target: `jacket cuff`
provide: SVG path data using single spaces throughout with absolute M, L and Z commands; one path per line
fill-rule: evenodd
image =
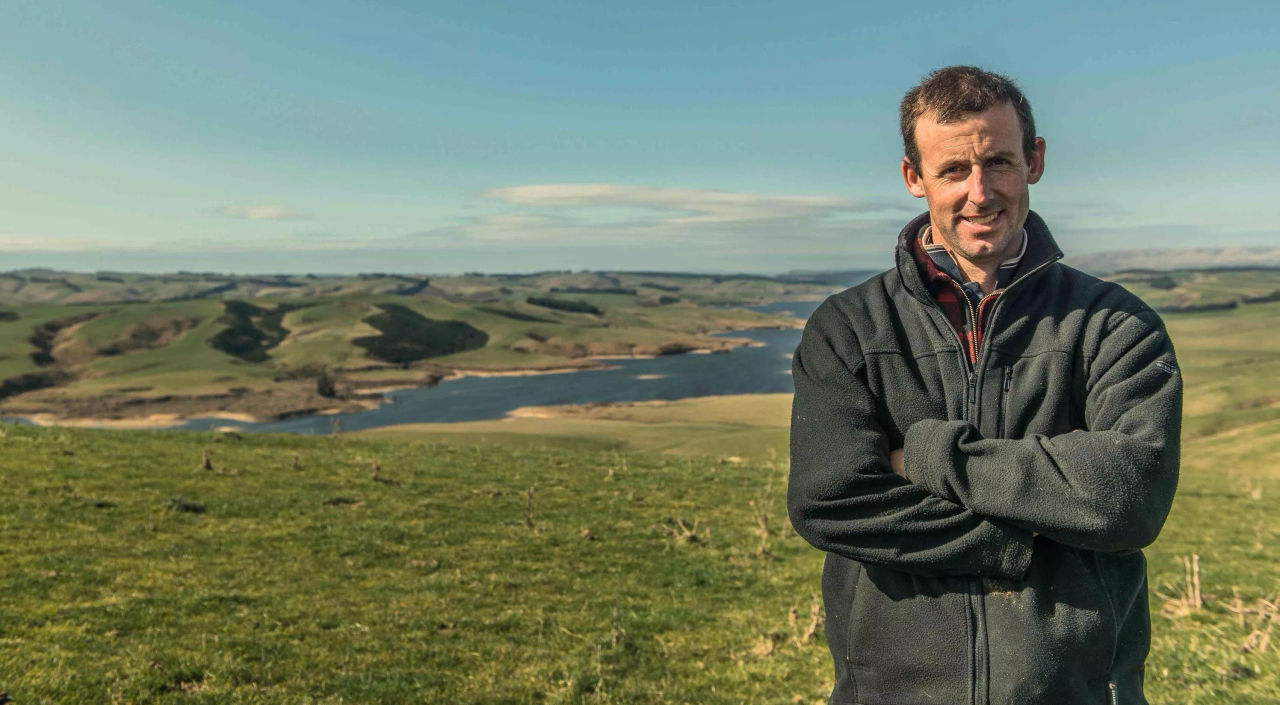
M 1035 537 L 1031 532 L 1002 523 L 1002 527 L 1007 536 L 998 563 L 1001 573 L 998 577 L 1016 581 L 1024 579 L 1030 567 Z
M 957 498 L 945 481 L 945 477 L 953 461 L 955 444 L 967 423 L 963 421 L 947 421 L 939 419 L 922 419 L 909 427 L 904 437 L 903 458 L 907 479 L 938 497 L 959 503 Z
M 956 447 L 971 425 L 964 421 L 948 421 L 937 419 L 922 419 L 908 428 L 904 438 L 903 457 L 906 477 L 914 484 L 943 499 L 961 504 L 946 479 L 955 472 L 953 466 L 957 458 Z M 981 572 L 989 576 L 1017 581 L 1024 578 L 1031 564 L 1035 536 L 1031 532 L 1004 522 L 987 518 L 993 532 L 989 536 L 991 550 L 983 557 L 990 562 L 982 567 Z

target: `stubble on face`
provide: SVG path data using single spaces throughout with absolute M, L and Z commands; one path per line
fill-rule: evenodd
M 920 156 L 919 171 L 904 159 L 903 176 L 910 192 L 927 200 L 934 240 L 945 247 L 969 277 L 976 281 L 992 279 L 1001 262 L 1016 254 L 1029 206 L 1028 184 L 1037 182 L 1042 172 L 1044 142 L 1037 138 L 1036 149 L 1029 161 L 1022 148 L 1021 127 L 1012 105 L 1005 103 L 949 123 L 939 123 L 935 114 L 926 114 L 917 121 L 915 137 Z

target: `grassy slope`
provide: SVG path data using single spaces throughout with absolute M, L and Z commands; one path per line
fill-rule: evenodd
M 225 328 L 222 301 L 207 299 L 169 302 L 74 306 L 46 305 L 19 308 L 20 321 L 0 322 L 0 380 L 41 369 L 29 357 L 35 348 L 29 341 L 33 328 L 43 322 L 92 313 L 99 317 L 61 335 L 59 343 L 67 354 L 60 365 L 75 374 L 73 382 L 33 392 L 10 401 L 11 407 L 56 407 L 60 399 L 92 400 L 107 396 L 118 398 L 224 395 L 240 390 L 273 390 L 281 373 L 325 366 L 338 369 L 343 379 L 368 384 L 386 381 L 404 384 L 425 378 L 440 368 L 499 370 L 583 365 L 587 354 L 651 352 L 670 344 L 698 347 L 727 345 L 726 340 L 709 338 L 704 334 L 722 328 L 787 324 L 786 319 L 745 310 L 725 310 L 681 305 L 653 307 L 641 305 L 642 296 L 588 295 L 606 311 L 602 317 L 560 312 L 526 305 L 515 293 L 498 302 L 485 304 L 540 317 L 548 322 L 522 321 L 481 310 L 478 304 L 448 301 L 442 298 L 353 295 L 337 298 L 297 299 L 290 302 L 316 304 L 285 314 L 282 323 L 290 332 L 262 364 L 249 363 L 215 349 L 207 342 Z M 430 319 L 464 321 L 491 336 L 484 348 L 432 358 L 410 371 L 372 359 L 351 340 L 379 333 L 362 320 L 377 312 L 379 302 L 406 305 Z M 96 355 L 98 349 L 128 338 L 135 327 L 168 319 L 193 320 L 197 324 L 166 343 L 109 356 Z M 530 335 L 551 343 L 552 349 L 523 351 L 519 345 L 533 340 Z M 270 309 L 276 301 L 261 300 L 254 302 Z M 285 382 L 301 390 L 307 382 Z
M 43 393 L 82 397 L 89 397 L 129 390 L 126 394 L 141 396 L 161 394 L 217 394 L 235 387 L 258 389 L 271 387 L 274 373 L 271 369 L 243 362 L 210 346 L 206 341 L 226 326 L 219 320 L 222 314 L 221 304 L 212 300 L 159 305 L 155 307 L 170 315 L 187 314 L 200 319 L 200 323 L 170 344 L 162 347 L 95 359 L 82 367 L 83 378 L 72 385 Z M 124 322 L 114 321 L 115 315 L 109 314 L 95 322 L 122 331 L 126 328 Z M 82 329 L 76 332 L 77 337 L 94 332 Z
M 785 462 L 770 463 L 766 447 L 737 464 L 710 457 L 633 451 L 597 432 L 592 440 L 482 433 L 326 439 L 161 432 L 115 432 L 7 427 L 0 442 L 0 524 L 6 556 L 0 587 L 0 686 L 17 702 L 455 702 L 459 703 L 574 702 L 821 702 L 830 682 L 822 631 L 804 641 L 822 557 L 785 529 Z M 1274 322 L 1280 303 L 1229 312 L 1168 317 L 1187 382 L 1187 431 L 1180 493 L 1161 539 L 1148 552 L 1155 629 L 1147 689 L 1153 704 L 1280 702 L 1276 651 L 1241 650 L 1261 618 L 1247 611 L 1280 592 L 1280 563 L 1274 559 L 1280 501 L 1280 421 L 1273 414 L 1277 384 Z M 777 436 L 763 442 L 783 457 L 785 433 L 776 420 L 786 400 L 762 401 L 734 420 L 732 399 L 588 412 L 586 418 L 522 419 L 509 423 L 618 424 L 623 440 L 642 446 L 641 428 L 657 450 L 675 429 L 729 447 L 742 422 L 771 425 Z M 1205 607 L 1181 611 L 1183 556 L 1199 555 Z M 673 538 L 668 520 L 698 521 L 698 541 Z M 767 515 L 768 557 L 758 556 L 760 511 Z M 196 470 L 204 449 L 211 449 L 214 471 Z M 719 422 L 699 428 L 682 421 L 699 416 Z M 183 502 L 203 505 L 203 514 L 181 510 Z M 532 486 L 532 528 L 525 521 Z M 1230 611 L 1238 595 L 1244 618 Z
M 29 307 L 17 310 L 21 318 L 15 321 L 0 321 L 0 380 L 42 370 L 32 360 L 30 356 L 36 349 L 29 341 L 35 328 L 44 323 L 69 318 L 86 312 L 84 308 L 59 305 Z
M 1237 301 L 1244 297 L 1264 296 L 1280 289 L 1280 269 L 1243 269 L 1239 270 L 1177 270 L 1170 272 L 1148 273 L 1123 273 L 1106 277 L 1122 284 L 1154 307 L 1181 306 L 1232 301 Z M 1156 289 L 1147 284 L 1153 279 L 1172 278 L 1178 285 L 1171 289 Z
M 752 500 L 759 500 L 781 526 L 783 467 L 718 465 L 701 460 L 578 449 L 519 450 L 451 443 L 420 444 L 268 437 L 229 437 L 217 444 L 204 434 L 94 432 L 11 428 L 4 441 L 1 526 L 10 550 L 0 582 L 0 681 L 16 702 L 404 702 L 743 701 L 820 697 L 823 671 L 821 642 L 791 643 L 807 624 L 820 559 L 796 537 L 771 536 L 772 558 L 758 558 Z M 698 523 L 699 541 L 679 543 L 661 530 L 668 516 Z M 215 471 L 195 470 L 203 448 L 212 448 Z M 535 487 L 531 529 L 525 523 L 528 487 Z M 786 611 L 795 605 L 802 616 L 798 631 L 789 626 Z M 373 461 L 396 485 L 371 478 Z M 203 514 L 177 509 L 181 502 L 201 504 Z
M 1280 341 L 1275 325 L 1280 318 L 1280 302 L 1216 313 L 1166 315 L 1185 379 L 1182 477 L 1179 492 L 1161 538 L 1148 553 L 1149 577 L 1153 592 L 1153 652 L 1148 664 L 1150 692 L 1166 703 L 1212 702 L 1231 703 L 1280 702 L 1280 652 L 1273 646 L 1263 653 L 1241 650 L 1254 628 L 1268 628 L 1256 613 L 1237 617 L 1230 609 L 1237 593 L 1244 608 L 1255 608 L 1263 599 L 1275 604 L 1280 596 L 1280 564 L 1275 557 L 1280 528 L 1275 518 L 1280 515 Z M 1188 613 L 1178 610 L 1175 598 L 1185 595 L 1182 558 L 1198 554 L 1207 607 Z

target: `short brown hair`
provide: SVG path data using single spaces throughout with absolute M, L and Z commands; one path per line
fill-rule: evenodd
M 961 120 L 965 115 L 982 112 L 990 108 L 1008 102 L 1014 107 L 1021 127 L 1024 157 L 1029 162 L 1035 150 L 1036 133 L 1030 104 L 1013 81 L 1004 76 L 971 66 L 950 66 L 933 71 L 919 84 L 906 93 L 900 105 L 900 128 L 906 157 L 916 170 L 920 172 L 920 152 L 915 140 L 915 128 L 917 120 L 927 113 L 935 114 L 938 122 L 944 124 Z

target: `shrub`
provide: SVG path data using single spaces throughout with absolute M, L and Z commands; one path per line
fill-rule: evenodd
M 451 320 L 440 321 L 426 318 L 417 312 L 398 304 L 379 304 L 380 312 L 363 320 L 380 331 L 382 335 L 357 338 L 351 342 L 365 349 L 371 357 L 388 362 L 405 365 L 415 361 L 483 347 L 488 342 L 488 334 L 461 321 Z
M 547 308 L 569 312 L 578 313 L 585 313 L 593 315 L 601 315 L 602 311 L 594 305 L 584 301 L 575 301 L 558 299 L 547 297 L 537 297 L 531 296 L 526 298 L 526 302 L 530 304 Z

